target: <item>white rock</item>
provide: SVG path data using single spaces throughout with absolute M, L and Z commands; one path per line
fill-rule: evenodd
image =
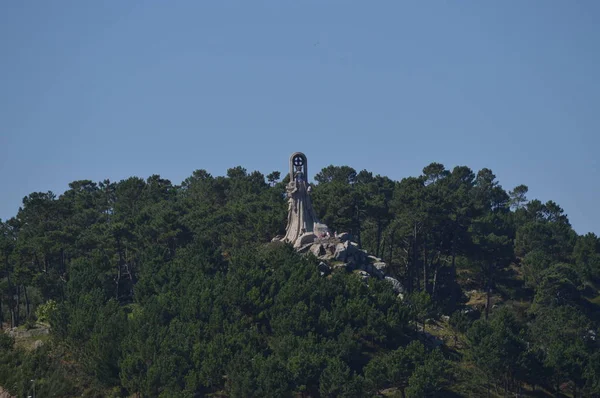
M 404 290 L 404 288 L 402 284 L 396 279 L 392 277 L 387 276 L 383 279 L 386 281 L 392 284 L 392 287 L 395 292 L 401 294 L 399 295 L 403 294 Z
M 335 259 L 339 261 L 346 261 L 346 260 L 348 256 L 348 249 L 344 244 L 340 243 L 341 244 L 336 245 L 334 256 Z
M 374 268 L 384 273 L 386 273 L 385 272 L 387 268 L 387 264 L 384 262 L 375 262 L 373 265 Z

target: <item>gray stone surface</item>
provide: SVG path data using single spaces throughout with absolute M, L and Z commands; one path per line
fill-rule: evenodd
M 313 245 L 313 243 L 309 243 L 299 247 L 296 247 L 296 251 L 300 253 L 304 254 L 308 253 L 311 249 Z
M 297 238 L 294 244 L 294 247 L 299 248 L 304 246 L 310 244 L 314 243 L 316 239 L 316 235 L 312 232 L 308 232 L 301 235 Z
M 314 244 L 310 246 L 310 252 L 317 257 L 323 256 L 325 254 L 325 250 L 322 244 Z
M 392 287 L 396 293 L 401 294 L 399 293 L 404 293 L 404 288 L 402 284 L 396 279 L 392 277 L 386 276 L 384 280 L 392 284 Z
M 370 278 L 370 274 L 365 271 L 360 270 L 357 274 L 361 279 L 366 280 Z
M 332 267 L 333 270 L 351 270 L 348 268 L 348 264 L 344 263 L 336 263 L 338 264 L 333 264 Z
M 30 329 L 13 328 L 7 330 L 7 334 L 15 339 L 20 338 L 30 338 L 35 336 L 46 335 L 50 333 L 50 331 L 48 327 L 44 325 L 40 324 L 36 324 L 34 328 Z
M 373 263 L 373 267 L 375 268 L 379 271 L 385 273 L 387 269 L 387 265 L 385 262 L 381 261 Z

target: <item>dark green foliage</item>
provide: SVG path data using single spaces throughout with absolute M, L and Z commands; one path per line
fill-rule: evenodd
M 600 240 L 594 233 L 590 233 L 583 236 L 578 236 L 573 252 L 573 259 L 581 276 L 586 279 L 594 281 L 600 281 Z
M 564 305 L 568 305 L 577 306 L 580 302 L 580 294 L 579 287 L 581 282 L 575 269 L 567 264 L 560 263 L 555 265 L 548 269 L 540 273 L 540 282 L 537 287 L 534 302 L 533 311 L 550 307 L 554 307 Z
M 456 331 L 465 334 L 471 326 L 474 320 L 470 315 L 463 310 L 459 309 L 452 314 L 449 319 L 449 323 L 452 328 Z
M 329 166 L 317 173 L 311 199 L 320 219 L 338 232 L 348 232 L 363 249 L 387 262 L 390 274 L 401 281 L 406 290 L 400 299 L 388 283 L 371 277 L 366 283 L 350 273 L 338 272 L 321 277 L 315 259 L 299 255 L 287 245 L 268 242 L 285 231 L 287 204 L 283 196 L 289 176 L 275 171 L 266 176 L 239 166 L 229 169 L 223 178 L 198 169 L 178 186 L 155 174 L 145 180 L 135 176 L 119 182 L 74 181 L 63 195 L 35 192 L 26 197 L 16 217 L 0 223 L 0 321 L 3 326 L 32 326 L 38 317 L 52 325 L 52 343 L 30 351 L 14 347 L 13 340 L 0 333 L 0 384 L 15 394 L 27 395 L 35 379 L 37 396 L 122 396 L 138 393 L 145 397 L 225 395 L 237 397 L 326 396 L 368 397 L 389 388 L 409 397 L 444 396 L 451 390 L 479 396 L 491 391 L 520 394 L 525 386 L 537 386 L 589 396 L 600 394 L 597 297 L 600 274 L 600 240 L 593 234 L 577 237 L 560 205 L 527 199 L 528 187 L 521 185 L 506 193 L 489 168 L 475 172 L 464 165 L 450 169 L 433 162 L 418 175 L 398 181 L 346 166 Z M 440 314 L 452 314 L 449 321 L 459 352 L 433 348 L 428 333 L 437 333 L 436 320 Z M 478 300 L 467 304 L 467 292 Z
M 434 397 L 439 395 L 447 380 L 447 364 L 439 350 L 435 350 L 429 354 L 421 364 L 417 366 L 414 372 L 409 378 L 407 390 L 406 390 L 408 397 Z
M 540 249 L 536 249 L 526 254 L 522 261 L 522 266 L 524 278 L 527 285 L 534 288 L 540 284 L 545 270 L 549 268 L 553 261 L 552 256 Z
M 470 348 L 469 353 L 469 359 L 472 360 L 487 382 L 496 385 L 502 385 L 506 389 L 515 383 L 524 372 L 521 368 L 522 356 L 525 351 L 526 343 L 522 335 L 523 327 L 509 310 L 505 308 L 495 314 L 489 322 L 484 320 L 475 321 L 467 333 Z
M 322 397 L 359 397 L 364 395 L 363 379 L 359 376 L 353 374 L 347 364 L 337 358 L 333 358 L 328 362 L 319 379 L 320 389 L 319 391 Z
M 406 347 L 402 347 L 383 355 L 378 356 L 371 360 L 365 368 L 365 379 L 368 387 L 373 394 L 385 388 L 397 387 L 403 395 L 407 392 L 409 397 L 422 397 L 435 396 L 447 382 L 448 364 L 439 350 L 427 352 L 421 343 L 414 341 Z
M 182 293 L 177 296 L 166 290 L 149 299 L 142 309 L 132 311 L 129 322 L 130 332 L 123 344 L 122 383 L 132 391 L 139 391 L 152 396 L 168 390 L 172 393 L 186 391 L 192 392 L 209 391 L 225 387 L 235 396 L 247 396 L 249 390 L 258 396 L 282 396 L 297 391 L 316 392 L 323 388 L 329 389 L 335 386 L 320 387 L 320 378 L 344 378 L 355 383 L 353 374 L 361 369 L 367 344 L 394 345 L 405 335 L 407 318 L 404 309 L 387 284 L 375 283 L 369 288 L 350 275 L 337 275 L 330 280 L 320 277 L 315 264 L 300 257 L 287 246 L 277 248 L 257 248 L 232 252 L 227 272 L 214 274 L 187 273 L 187 263 L 176 258 L 171 265 L 171 279 L 176 279 Z M 329 362 L 336 357 L 345 365 Z M 349 363 L 356 369 L 351 372 Z
M 531 328 L 532 339 L 542 353 L 541 358 L 545 367 L 549 370 L 556 391 L 563 382 L 571 382 L 575 390 L 580 389 L 586 384 L 593 385 L 595 379 L 586 380 L 586 376 L 590 376 L 595 366 L 593 358 L 598 353 L 598 348 L 590 321 L 579 311 L 575 308 L 567 305 L 560 305 L 555 307 L 540 309 Z

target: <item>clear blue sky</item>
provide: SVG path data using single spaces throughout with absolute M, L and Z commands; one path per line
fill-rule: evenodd
M 434 160 L 447 166 L 466 165 L 475 170 L 490 167 L 507 190 L 521 183 L 530 186 L 529 197 L 556 201 L 564 208 L 577 232 L 600 232 L 600 175 L 598 165 L 600 142 L 600 1 L 396 1 L 273 0 L 269 1 L 5 1 L 0 3 L 0 219 L 14 217 L 23 197 L 34 191 L 64 192 L 73 179 L 118 180 L 134 175 L 144 177 L 157 173 L 177 184 L 198 168 L 219 176 L 235 165 L 267 173 L 274 170 L 285 171 L 290 152 L 305 151 L 311 174 L 330 164 L 346 165 L 399 179 L 420 174 L 422 168 Z

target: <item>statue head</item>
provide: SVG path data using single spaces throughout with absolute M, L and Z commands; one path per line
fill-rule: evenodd
M 307 158 L 303 153 L 299 152 L 294 152 L 290 157 L 290 181 L 295 181 L 300 180 L 308 183 L 307 172 Z

